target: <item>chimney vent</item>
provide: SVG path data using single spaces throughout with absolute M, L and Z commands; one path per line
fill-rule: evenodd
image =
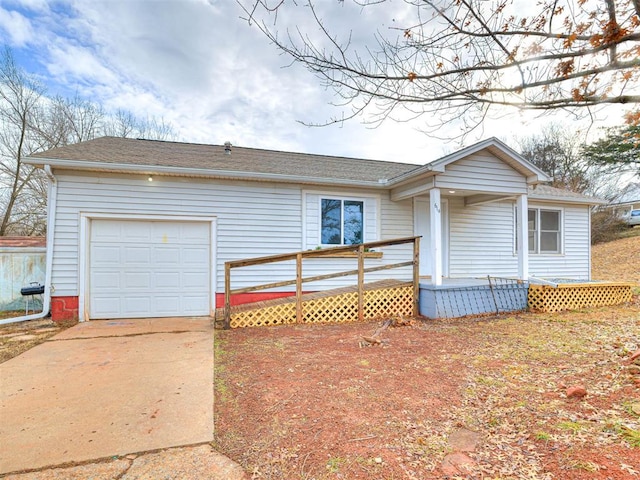
M 232 145 L 231 142 L 228 141 L 224 143 L 225 149 L 225 154 L 230 155 L 231 153 L 231 149 Z

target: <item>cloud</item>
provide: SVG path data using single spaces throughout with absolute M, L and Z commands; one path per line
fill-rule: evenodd
M 33 39 L 34 32 L 30 20 L 24 16 L 20 12 L 14 11 L 6 10 L 0 6 L 0 32 L 3 32 L 8 38 L 8 43 L 20 47 L 25 45 Z
M 421 130 L 432 117 L 398 123 L 388 121 L 375 130 L 362 123 L 362 119 L 320 128 L 305 126 L 299 122 L 322 123 L 351 110 L 329 105 L 337 100 L 332 89 L 323 87 L 319 79 L 299 65 L 292 65 L 259 31 L 240 18 L 244 13 L 233 0 L 176 0 L 118 1 L 104 0 L 30 1 L 4 0 L 13 10 L 0 9 L 0 31 L 10 38 L 19 58 L 47 84 L 52 93 L 75 94 L 100 103 L 108 110 L 126 109 L 140 118 L 157 117 L 173 123 L 181 140 L 208 143 L 222 143 L 228 139 L 236 145 L 424 163 L 460 146 L 442 142 L 441 137 L 457 136 L 465 127 L 461 124 L 447 125 L 428 135 Z M 340 41 L 351 40 L 351 47 L 361 49 L 375 41 L 375 35 L 402 36 L 410 7 L 404 2 L 386 2 L 391 8 L 362 8 L 351 2 L 317 2 L 319 15 L 337 28 Z M 486 121 L 483 130 L 470 132 L 466 144 L 493 135 L 508 139 L 524 125 L 535 128 L 527 113 Z M 284 11 L 280 19 L 295 31 L 295 26 L 319 39 L 323 37 L 302 2 L 298 2 L 299 8 Z

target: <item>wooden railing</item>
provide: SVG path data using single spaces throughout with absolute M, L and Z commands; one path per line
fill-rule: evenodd
M 296 284 L 296 322 L 301 323 L 303 314 L 302 309 L 302 287 L 303 283 L 353 275 L 357 275 L 358 309 L 358 320 L 363 321 L 364 274 L 372 272 L 409 266 L 413 266 L 413 314 L 418 316 L 419 276 L 419 250 L 420 236 L 415 236 L 360 244 L 305 251 L 239 260 L 225 262 L 225 286 L 224 329 L 230 328 L 231 312 L 231 295 L 292 285 Z M 231 290 L 231 270 L 235 268 L 286 261 L 296 260 L 296 279 L 257 285 L 255 286 L 236 289 Z M 327 257 L 338 254 L 353 252 L 357 255 L 358 269 L 307 277 L 303 277 L 303 259 Z M 412 260 L 403 262 L 365 268 L 364 261 L 369 249 L 404 244 L 413 243 L 413 251 Z

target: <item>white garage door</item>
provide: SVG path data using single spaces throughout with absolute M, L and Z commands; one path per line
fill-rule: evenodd
M 209 315 L 210 302 L 210 224 L 205 222 L 124 221 L 120 220 L 93 220 L 91 224 L 89 268 L 89 316 L 94 319 Z

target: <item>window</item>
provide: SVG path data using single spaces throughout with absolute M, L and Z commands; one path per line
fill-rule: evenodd
M 561 253 L 561 210 L 550 210 L 534 208 L 528 210 L 528 247 L 529 253 L 537 254 L 540 253 Z M 517 246 L 517 228 L 516 230 L 516 248 Z
M 352 200 L 321 198 L 321 243 L 324 245 L 347 245 L 363 243 L 364 223 L 364 202 Z

